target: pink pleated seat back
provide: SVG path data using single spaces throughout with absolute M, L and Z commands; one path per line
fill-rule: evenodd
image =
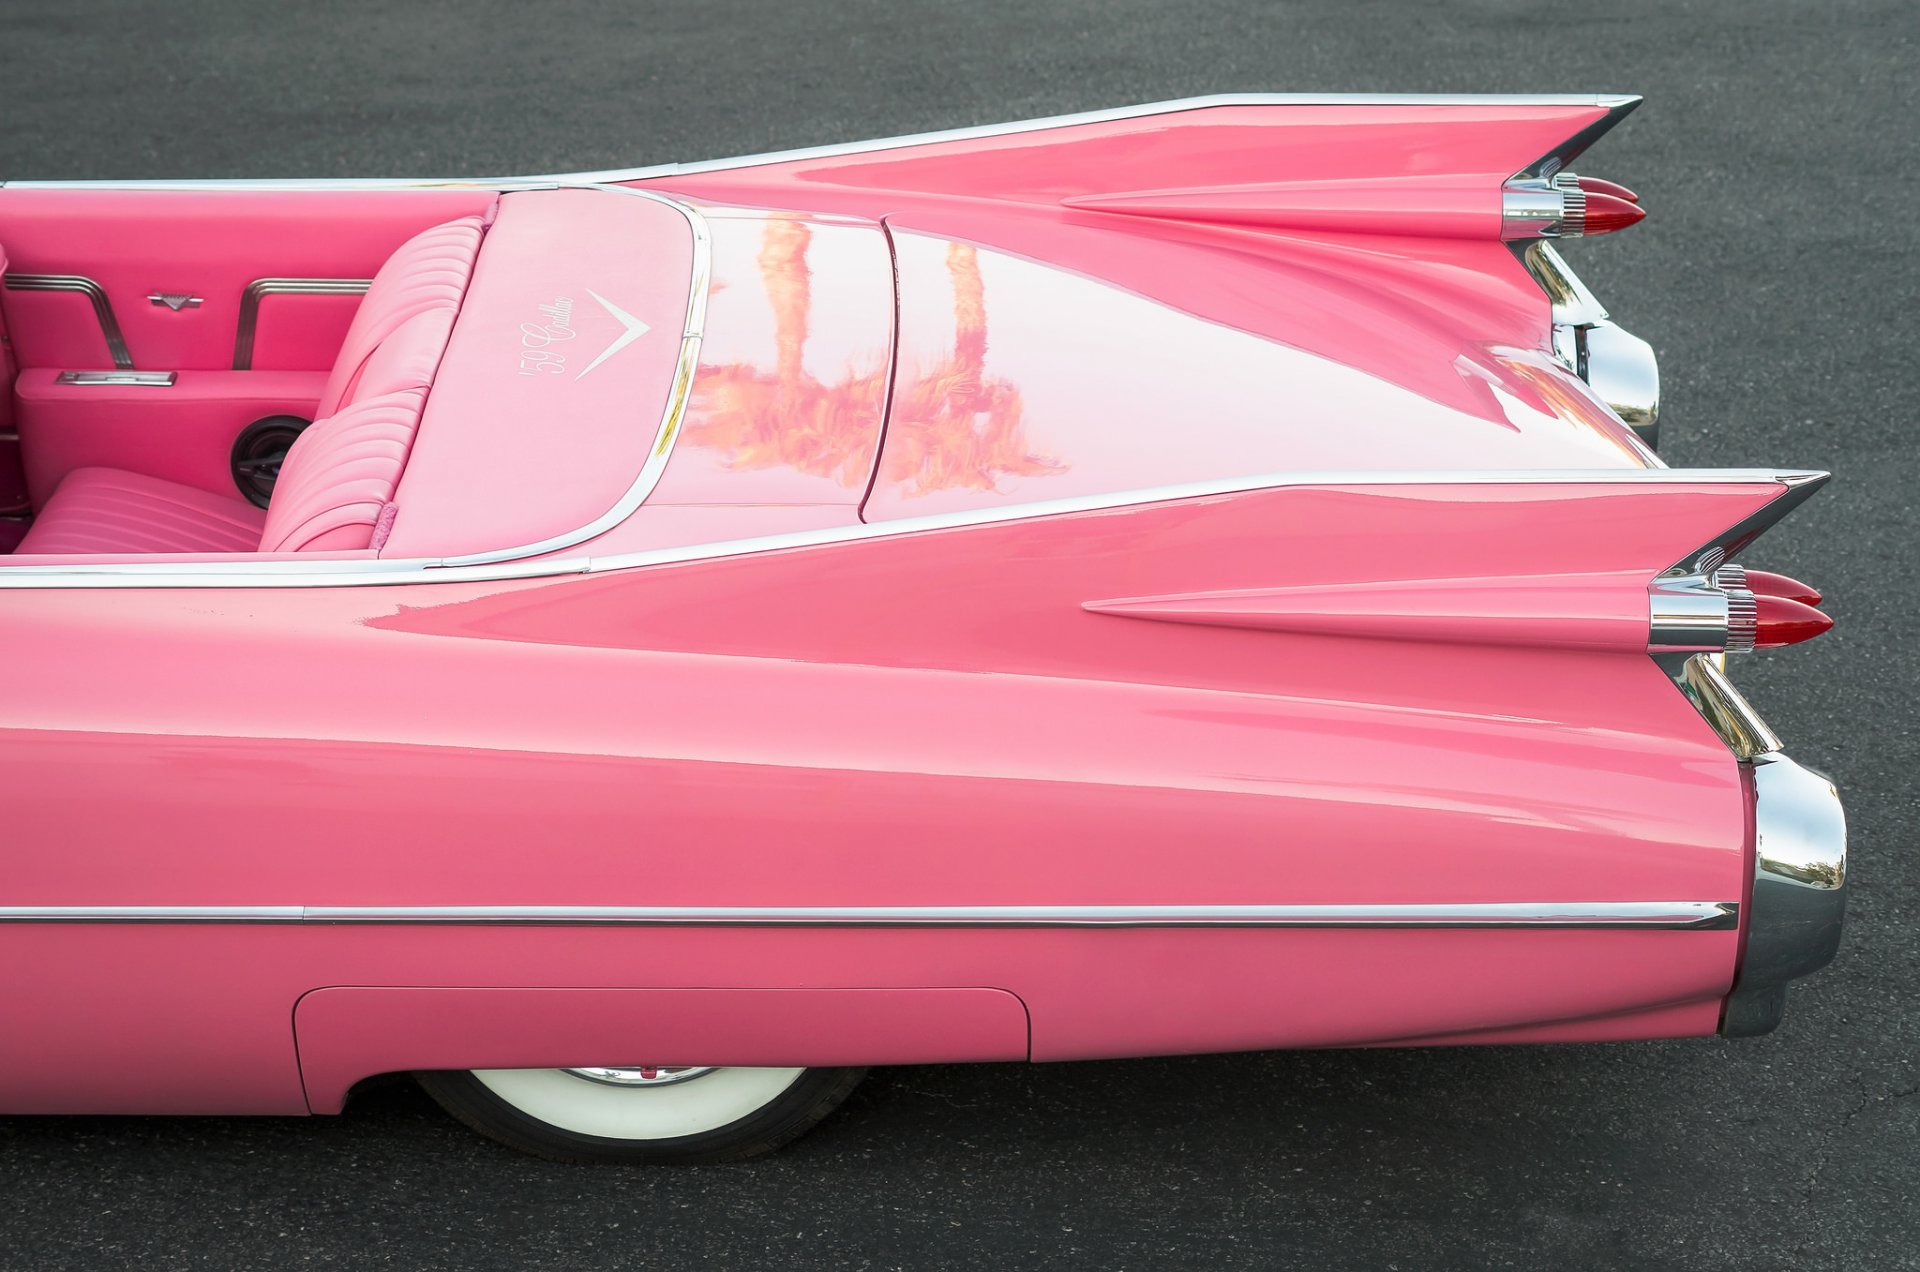
M 430 228 L 403 245 L 377 274 L 354 319 L 323 393 L 316 422 L 304 431 L 286 456 L 272 497 L 259 550 L 265 552 L 360 550 L 378 546 L 384 517 L 407 461 L 426 397 L 445 350 L 482 239 L 484 218 L 474 216 Z

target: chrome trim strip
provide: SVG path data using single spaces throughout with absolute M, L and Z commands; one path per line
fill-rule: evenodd
M 4 277 L 5 286 L 10 290 L 75 292 L 85 295 L 91 303 L 99 327 L 115 367 L 121 370 L 133 369 L 134 363 L 104 288 L 96 281 L 86 276 L 24 273 L 7 273 Z
M 173 371 L 150 371 L 116 370 L 112 371 L 61 371 L 55 377 L 55 384 L 70 386 L 124 386 L 171 387 L 177 382 L 177 373 Z
M 7 188 L 225 189 L 378 189 L 457 186 L 504 189 L 560 182 L 608 183 L 815 159 L 1117 121 L 1217 107 L 1414 105 L 1435 106 L 1592 106 L 1605 108 L 1609 113 L 1532 164 L 1523 175 L 1552 175 L 1539 169 L 1558 155 L 1563 164 L 1643 100 L 1629 94 L 1293 94 L 1219 94 L 1001 123 L 699 161 L 577 173 L 490 179 L 450 178 L 283 180 L 113 181 L 7 181 Z
M 1297 927 L 1320 928 L 1621 928 L 1663 930 L 1730 930 L 1738 927 L 1738 902 L 1639 901 L 1621 902 L 1340 905 L 1176 905 L 807 907 L 721 906 L 526 906 L 0 907 L 0 923 L 238 923 L 625 926 L 934 927 Z
M 1779 754 L 1758 757 L 1751 766 L 1755 807 L 1754 879 L 1744 954 L 1722 1018 L 1721 1032 L 1729 1036 L 1752 1036 L 1770 1031 L 1783 1016 L 1787 983 L 1826 967 L 1837 952 L 1843 928 L 1847 896 L 1847 835 L 1843 805 L 1830 779 Z
M 237 323 L 234 355 L 232 369 L 238 371 L 250 370 L 260 305 L 263 298 L 269 295 L 363 295 L 372 284 L 369 279 L 269 277 L 252 280 L 243 291 Z
M 1826 473 L 1741 469 L 1675 469 L 1665 467 L 1568 470 L 1352 470 L 1259 475 L 1014 505 L 596 557 L 545 558 L 463 565 L 442 558 L 291 561 L 258 561 L 236 553 L 236 559 L 180 562 L 134 562 L 88 565 L 0 565 L 0 589 L 35 587 L 86 588 L 327 587 L 487 581 L 593 573 L 824 546 L 889 537 L 1269 489 L 1338 486 L 1464 485 L 1775 482 L 1791 487 L 1825 479 Z M 1770 507 L 1792 498 L 1792 489 L 1771 502 Z
M 86 924 L 159 923 L 242 923 L 249 924 L 302 922 L 303 908 L 299 906 L 29 906 L 25 907 L 0 907 L 0 923 L 82 923 Z

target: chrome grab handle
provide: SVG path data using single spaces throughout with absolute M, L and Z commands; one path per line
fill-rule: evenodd
M 170 387 L 176 383 L 177 373 L 173 371 L 112 370 L 108 371 L 62 371 L 56 377 L 56 384 L 88 386 L 128 386 Z

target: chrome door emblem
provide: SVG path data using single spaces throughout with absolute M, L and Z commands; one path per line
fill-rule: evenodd
M 577 381 L 632 343 L 650 329 L 648 324 L 627 312 L 589 288 L 587 293 L 612 316 L 622 324 L 624 330 L 575 377 Z
M 198 308 L 203 304 L 203 298 L 185 293 L 152 293 L 146 298 L 157 307 L 162 305 L 177 313 L 185 308 Z

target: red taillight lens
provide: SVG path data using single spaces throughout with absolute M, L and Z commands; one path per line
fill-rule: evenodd
M 1626 228 L 1644 218 L 1647 212 L 1634 202 L 1608 194 L 1589 193 L 1585 200 L 1583 231 L 1585 235 L 1603 234 Z
M 1578 178 L 1578 184 L 1589 196 L 1604 195 L 1637 205 L 1640 200 L 1637 194 L 1623 185 L 1597 178 L 1583 176 Z
M 1760 593 L 1757 587 L 1754 591 L 1755 611 L 1754 648 L 1774 648 L 1797 644 L 1822 634 L 1833 626 L 1833 619 L 1809 605 L 1783 596 Z M 1748 572 L 1748 579 L 1752 580 L 1754 572 Z
M 1813 587 L 1786 576 L 1766 571 L 1747 569 L 1744 575 L 1746 586 L 1757 596 L 1774 597 L 1794 601 L 1806 606 L 1818 607 L 1823 599 L 1822 594 Z

